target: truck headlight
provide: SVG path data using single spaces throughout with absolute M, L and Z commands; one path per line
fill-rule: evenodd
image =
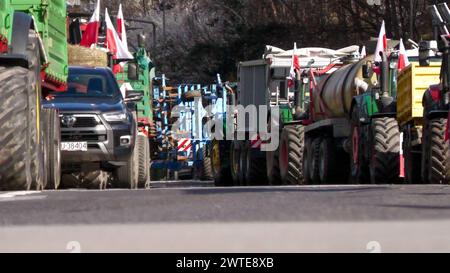
M 103 118 L 104 117 L 106 121 L 111 122 L 121 122 L 126 121 L 128 117 L 126 112 L 110 112 L 112 113 L 107 113 L 103 114 Z

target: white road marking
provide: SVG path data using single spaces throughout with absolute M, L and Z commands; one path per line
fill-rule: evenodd
M 43 193 L 40 191 L 17 191 L 15 192 L 9 192 L 1 194 L 0 195 L 0 199 L 2 198 L 4 199 L 8 198 L 12 198 L 24 196 L 38 194 Z

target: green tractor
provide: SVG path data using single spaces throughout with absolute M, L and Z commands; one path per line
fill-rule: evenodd
M 132 92 L 144 98 L 136 105 L 136 109 L 139 133 L 137 138 L 139 153 L 143 156 L 139 156 L 139 185 L 148 187 L 150 182 L 150 168 L 151 160 L 155 158 L 158 154 L 158 146 L 155 141 L 156 135 L 156 130 L 153 115 L 153 81 L 155 77 L 155 67 L 145 47 L 145 35 L 138 35 L 138 46 L 137 50 L 134 54 L 134 60 L 126 63 L 121 72 L 117 73 L 116 77 L 120 85 L 123 92 Z M 157 152 L 152 155 L 151 152 Z
M 0 6 L 0 129 L 2 133 L 0 137 L 0 190 L 7 190 L 54 189 L 58 188 L 60 180 L 60 146 L 59 117 L 56 110 L 42 108 L 41 100 L 45 99 L 49 91 L 65 91 L 68 72 L 66 22 L 66 0 L 1 0 Z

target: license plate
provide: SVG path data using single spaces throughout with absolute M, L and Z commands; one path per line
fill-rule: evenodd
M 64 151 L 88 151 L 88 146 L 87 142 L 63 142 L 61 146 L 61 150 Z

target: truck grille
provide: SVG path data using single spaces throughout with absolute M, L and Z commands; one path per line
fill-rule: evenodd
M 95 127 L 101 123 L 98 120 L 95 116 L 75 116 L 77 115 L 72 116 L 68 115 L 65 115 L 61 117 L 61 127 L 64 128 L 88 128 Z M 71 118 L 74 120 L 70 121 L 70 119 Z

